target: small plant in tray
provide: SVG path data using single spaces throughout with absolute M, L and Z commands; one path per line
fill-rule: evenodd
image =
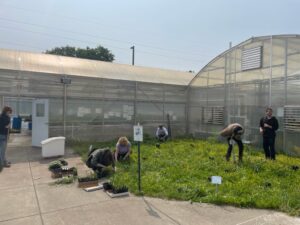
M 96 173 L 93 173 L 84 177 L 78 177 L 78 187 L 81 188 L 85 188 L 90 187 L 97 186 L 99 181 L 98 182 L 98 177 Z
M 116 197 L 127 196 L 129 194 L 128 189 L 128 187 L 124 185 L 122 186 L 115 186 L 111 183 L 110 182 L 106 182 L 101 185 L 103 185 L 103 189 L 106 191 L 109 196 L 113 198 Z

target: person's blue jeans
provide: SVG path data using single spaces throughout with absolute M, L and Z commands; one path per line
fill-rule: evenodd
M 0 135 L 0 166 L 2 166 L 3 167 L 6 163 L 6 158 L 5 153 L 6 155 L 7 140 L 7 136 L 5 135 Z

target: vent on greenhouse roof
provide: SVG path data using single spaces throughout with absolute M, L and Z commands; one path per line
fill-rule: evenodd
M 248 49 L 244 49 L 242 50 L 242 54 L 241 67 L 242 71 L 254 69 L 261 68 L 262 66 L 262 46 L 258 46 L 258 47 Z
M 300 131 L 300 106 L 285 106 L 284 109 L 284 127 L 286 130 L 295 131 Z

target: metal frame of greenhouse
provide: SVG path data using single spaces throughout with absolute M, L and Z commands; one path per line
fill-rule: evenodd
M 237 122 L 241 124 L 246 128 L 245 139 L 258 146 L 261 145 L 261 136 L 258 129 L 260 118 L 264 115 L 265 109 L 269 106 L 273 108 L 273 115 L 277 117 L 279 121 L 280 128 L 277 133 L 276 145 L 278 150 L 282 150 L 292 155 L 300 155 L 300 139 L 298 138 L 300 133 L 300 35 L 275 35 L 273 36 L 253 37 L 227 50 L 215 58 L 204 67 L 200 71 L 189 84 L 189 96 L 188 131 L 196 136 L 205 136 L 217 134 L 226 124 Z

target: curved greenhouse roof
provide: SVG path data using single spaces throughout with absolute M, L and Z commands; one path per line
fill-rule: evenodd
M 194 86 L 202 86 L 219 85 L 229 82 L 224 80 L 226 75 L 234 74 L 237 75 L 237 82 L 240 82 L 266 79 L 269 75 L 271 66 L 273 69 L 273 78 L 282 75 L 283 72 L 275 69 L 284 63 L 283 59 L 286 51 L 290 54 L 298 51 L 300 44 L 300 35 L 294 34 L 290 34 L 288 35 L 275 35 L 252 37 L 225 51 L 214 58 L 198 72 L 196 76 L 191 81 L 189 85 Z M 242 67 L 243 59 L 242 55 L 244 50 L 256 48 L 254 47 L 262 47 L 263 51 L 261 54 L 261 67 L 256 69 L 244 70 Z M 299 59 L 289 59 L 289 65 L 292 69 L 294 64 L 299 64 Z M 293 71 L 298 74 L 300 71 Z M 287 41 L 287 46 L 285 46 L 285 41 Z M 243 76 L 238 76 L 243 74 Z
M 51 74 L 76 76 L 122 80 L 153 83 L 159 83 L 177 85 L 182 85 L 187 86 L 195 74 L 192 73 L 145 67 L 135 66 L 92 60 L 61 56 L 39 53 L 26 52 L 13 50 L 0 49 L 0 69 L 34 72 Z

